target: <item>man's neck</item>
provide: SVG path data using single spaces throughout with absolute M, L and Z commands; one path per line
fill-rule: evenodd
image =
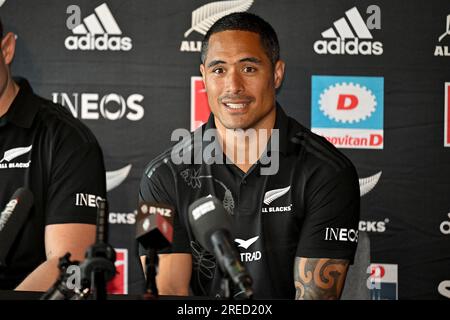
M 19 89 L 19 87 L 11 77 L 9 77 L 8 82 L 5 89 L 1 95 L 0 98 L 0 117 L 1 117 L 5 114 L 6 114 L 18 93 Z
M 239 168 L 245 173 L 258 161 L 265 150 L 272 133 L 272 129 L 275 127 L 276 110 L 272 110 L 273 114 L 270 114 L 252 128 L 245 129 L 228 129 L 223 126 L 220 121 L 216 121 L 216 125 L 222 149 L 227 157 Z

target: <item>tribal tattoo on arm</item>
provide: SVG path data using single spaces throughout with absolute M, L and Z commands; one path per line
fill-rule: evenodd
M 294 265 L 294 277 L 296 292 L 296 300 L 324 300 L 339 299 L 341 295 L 345 280 L 349 264 L 349 260 L 338 259 L 316 258 L 312 258 L 296 257 Z

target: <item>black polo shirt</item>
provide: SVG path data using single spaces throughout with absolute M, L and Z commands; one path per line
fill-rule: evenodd
M 45 246 L 45 226 L 53 224 L 76 223 L 96 224 L 96 210 L 95 201 L 98 197 L 105 198 L 105 172 L 102 152 L 94 136 L 86 126 L 76 119 L 64 108 L 34 94 L 27 81 L 21 79 L 18 83 L 20 89 L 8 111 L 0 120 L 0 213 L 9 201 L 15 190 L 21 187 L 27 188 L 34 194 L 34 203 L 26 223 L 21 228 L 6 259 L 6 265 L 0 267 L 0 289 L 13 289 L 30 273 L 46 259 Z
M 279 154 L 279 172 L 274 175 L 261 175 L 262 164 L 258 161 L 246 174 L 233 164 L 187 164 L 175 165 L 171 157 L 172 148 L 152 161 L 145 170 L 140 187 L 140 200 L 169 203 L 177 209 L 174 218 L 174 237 L 171 252 L 193 254 L 193 269 L 190 288 L 197 295 L 217 296 L 220 284 L 213 256 L 202 248 L 193 236 L 188 223 L 188 206 L 198 198 L 212 195 L 223 201 L 224 206 L 233 217 L 235 238 L 241 257 L 254 281 L 255 298 L 282 298 L 291 299 L 295 298 L 294 275 L 294 257 L 349 259 L 352 263 L 356 247 L 359 212 L 359 187 L 357 173 L 349 159 L 323 138 L 313 133 L 285 114 L 281 107 L 277 106 L 275 128 L 279 130 L 279 148 L 270 150 Z M 214 119 L 212 114 L 207 124 L 198 129 L 204 131 L 209 128 L 214 128 Z M 181 148 L 185 152 L 195 151 L 192 138 L 191 144 L 185 144 Z M 180 142 L 173 148 L 180 148 Z

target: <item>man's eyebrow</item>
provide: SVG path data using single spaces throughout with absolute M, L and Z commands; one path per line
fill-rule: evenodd
M 239 60 L 239 63 L 245 62 L 249 62 L 257 64 L 261 64 L 262 62 L 261 60 L 255 57 L 247 57 Z M 209 64 L 208 62 L 207 68 L 210 68 L 215 66 L 219 64 L 226 64 L 226 62 L 222 60 L 212 60 Z
M 258 64 L 261 64 L 262 62 L 261 60 L 255 57 L 246 57 L 248 58 L 244 58 L 238 61 L 241 62 L 250 62 Z
M 207 68 L 210 68 L 219 64 L 224 64 L 225 62 L 226 61 L 218 60 L 212 60 L 209 64 L 208 62 Z

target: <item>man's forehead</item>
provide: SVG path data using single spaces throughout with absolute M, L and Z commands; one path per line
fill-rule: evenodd
M 208 42 L 208 48 L 205 60 L 222 60 L 226 62 L 234 63 L 244 59 L 249 59 L 249 58 L 262 61 L 266 55 L 261 43 L 259 34 L 254 32 L 235 30 L 228 30 L 215 33 L 211 36 Z
M 226 30 L 218 32 L 211 35 L 208 42 L 208 47 L 219 45 L 245 44 L 254 44 L 260 41 L 260 36 L 257 32 L 238 30 Z

